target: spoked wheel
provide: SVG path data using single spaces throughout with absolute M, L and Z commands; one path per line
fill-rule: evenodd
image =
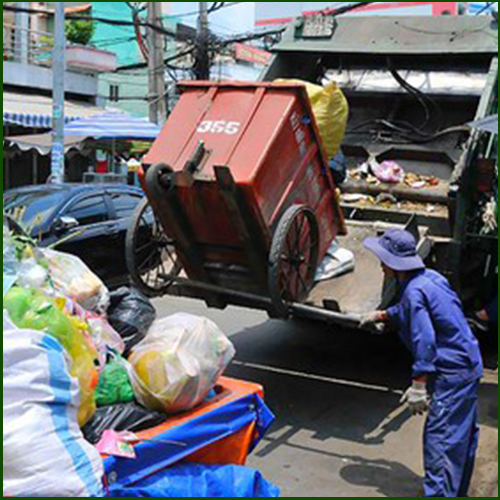
M 313 285 L 319 257 L 319 227 L 317 219 L 314 213 L 309 207 L 302 205 L 294 205 L 286 211 L 279 223 L 272 242 L 269 265 L 269 289 L 275 312 L 281 317 L 286 318 L 289 314 L 290 305 L 295 302 L 300 302 L 307 296 Z
M 164 295 L 183 269 L 176 252 L 174 243 L 165 233 L 148 200 L 144 199 L 137 208 L 134 214 L 132 222 L 128 230 L 126 240 L 126 258 L 128 270 L 134 285 L 145 294 L 151 297 Z

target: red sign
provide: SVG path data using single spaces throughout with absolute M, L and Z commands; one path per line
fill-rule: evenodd
M 270 53 L 264 50 L 248 45 L 241 43 L 235 43 L 235 56 L 236 60 L 244 61 L 249 62 L 254 64 L 265 65 L 270 61 L 271 55 Z
M 458 15 L 458 8 L 459 2 L 377 2 L 360 8 L 356 12 L 361 13 L 386 15 L 390 11 L 395 14 L 398 14 L 398 10 L 411 8 L 415 11 L 415 15 L 433 15 L 437 16 L 444 15 Z M 281 25 L 290 23 L 295 19 L 292 17 L 282 17 L 280 18 L 270 18 L 256 19 L 255 26 Z M 312 11 L 304 10 L 301 15 L 311 15 L 332 10 L 331 6 L 325 3 L 325 9 Z M 305 1 L 302 5 L 308 5 Z

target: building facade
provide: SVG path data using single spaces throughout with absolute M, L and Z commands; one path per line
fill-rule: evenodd
M 44 183 L 50 174 L 50 157 L 36 149 L 23 149 L 10 142 L 5 143 L 5 138 L 26 135 L 40 134 L 52 129 L 52 99 L 53 77 L 52 67 L 53 29 L 53 5 L 46 2 L 9 2 L 10 5 L 19 9 L 15 12 L 3 10 L 3 132 L 4 136 L 3 163 L 4 168 L 3 185 L 4 189 L 28 184 Z M 66 53 L 67 65 L 65 76 L 66 103 L 65 110 L 67 121 L 90 116 L 102 112 L 100 106 L 98 72 L 113 67 L 114 55 L 108 52 L 98 51 L 94 47 L 68 44 Z M 77 154 L 72 154 L 67 157 L 66 170 L 70 180 L 78 180 L 87 166 L 88 160 Z M 88 3 L 80 2 L 67 4 L 67 12 L 87 12 L 91 7 Z M 111 66 L 107 64 L 110 57 L 112 61 Z M 35 11 L 30 13 L 25 10 Z

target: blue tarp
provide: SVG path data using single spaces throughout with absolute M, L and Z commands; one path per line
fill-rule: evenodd
M 110 497 L 195 497 L 199 498 L 208 497 L 280 497 L 279 489 L 265 480 L 259 472 L 244 467 L 232 466 L 209 466 L 194 464 L 184 464 L 166 470 L 146 479 L 135 485 L 127 487 L 113 486 L 110 491 Z
M 258 435 L 252 447 L 255 447 L 267 431 L 274 420 L 274 416 L 259 396 L 255 395 L 249 395 L 229 403 L 197 417 L 182 425 L 177 426 L 157 436 L 152 440 L 141 443 L 135 447 L 138 458 L 133 460 L 114 457 L 110 457 L 105 460 L 105 467 L 107 476 L 113 478 L 113 482 L 122 487 L 140 483 L 144 479 L 180 462 L 190 455 L 208 446 L 235 434 L 255 422 Z

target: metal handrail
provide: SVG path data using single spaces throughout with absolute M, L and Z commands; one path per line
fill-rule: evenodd
M 52 34 L 15 26 L 7 23 L 3 23 L 3 56 L 4 60 L 11 60 L 15 62 L 20 62 L 21 58 L 21 47 L 18 46 L 16 38 L 16 32 L 28 33 L 27 47 L 28 59 L 28 64 L 41 65 L 51 65 L 51 55 L 53 44 L 53 38 Z

